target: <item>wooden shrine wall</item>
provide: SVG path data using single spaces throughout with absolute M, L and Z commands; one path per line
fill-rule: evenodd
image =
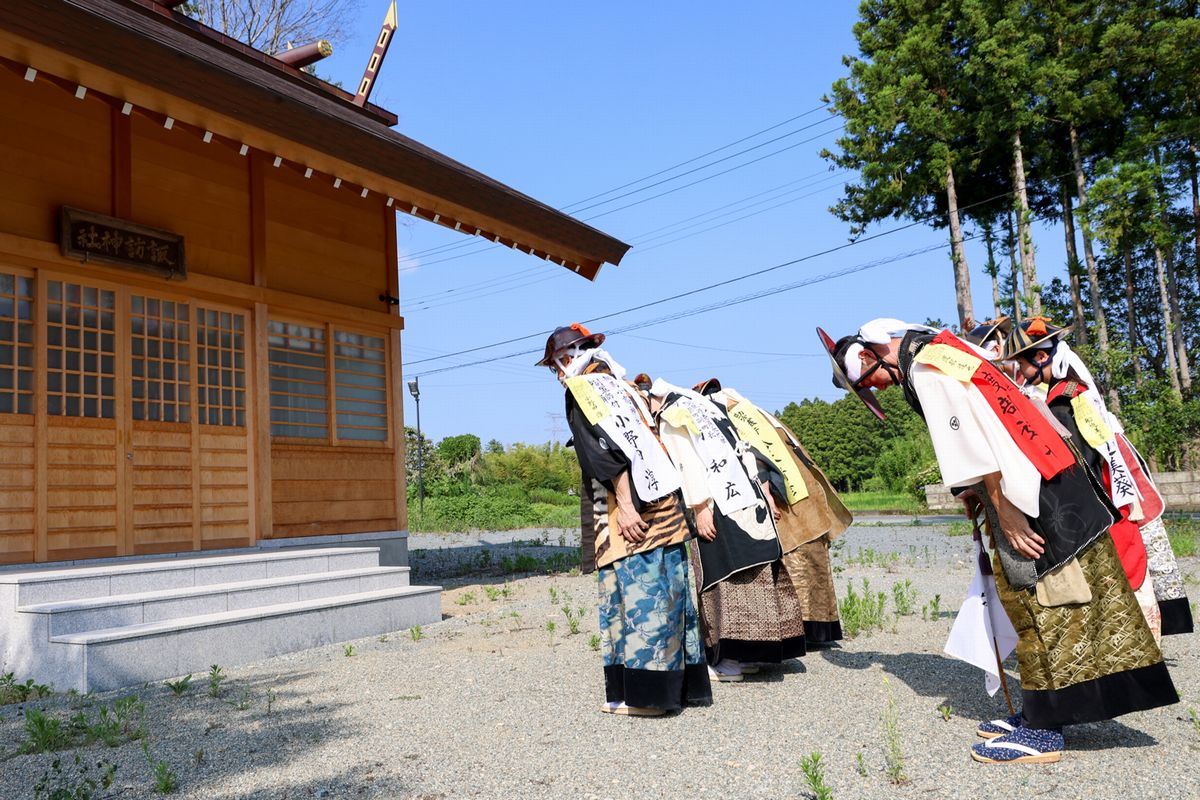
M 252 150 L 246 154 L 136 113 L 125 116 L 114 102 L 90 92 L 80 100 L 60 85 L 0 68 L 0 396 L 0 470 L 0 564 L 247 546 L 265 538 L 392 530 L 405 528 L 400 320 L 380 301 L 380 294 L 395 291 L 395 216 L 383 197 L 335 187 Z M 187 249 L 188 279 L 167 281 L 138 272 L 61 258 L 57 245 L 57 218 L 64 204 L 183 234 Z M 303 357 L 281 345 L 296 330 L 323 331 L 321 376 L 305 384 Z M 325 407 L 318 413 L 304 405 L 320 394 Z

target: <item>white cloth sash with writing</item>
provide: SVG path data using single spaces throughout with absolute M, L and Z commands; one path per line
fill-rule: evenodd
M 566 383 L 589 422 L 598 426 L 631 462 L 630 476 L 637 495 L 645 504 L 660 499 L 681 488 L 681 478 L 655 435 L 645 421 L 650 414 L 636 402 L 631 390 L 622 382 L 608 374 L 595 373 L 567 379 Z
M 717 411 L 710 401 L 697 399 L 682 393 L 662 412 L 662 418 L 674 426 L 686 429 L 698 455 L 705 467 L 705 479 L 717 507 L 726 515 L 755 505 L 758 501 L 739 453 L 716 424 Z

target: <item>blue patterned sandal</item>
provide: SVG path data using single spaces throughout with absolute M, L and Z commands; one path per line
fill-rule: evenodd
M 979 725 L 976 732 L 980 738 L 989 739 L 1010 734 L 1022 725 L 1023 719 L 1021 713 L 1019 712 L 1002 719 L 998 719 L 988 722 L 984 722 Z
M 1039 764 L 1059 762 L 1063 754 L 1064 740 L 1060 732 L 1052 730 L 1043 730 L 1020 727 L 1010 734 L 994 738 L 972 746 L 971 756 L 976 762 L 994 764 L 1035 763 Z

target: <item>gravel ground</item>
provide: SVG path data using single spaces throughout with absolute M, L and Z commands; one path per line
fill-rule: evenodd
M 976 722 L 1004 714 L 1003 697 L 988 698 L 979 672 L 940 653 L 970 575 L 970 538 L 947 536 L 947 526 L 858 525 L 845 535 L 835 555 L 839 591 L 865 578 L 878 590 L 908 578 L 917 591 L 916 613 L 886 627 L 735 684 L 714 685 L 715 705 L 660 719 L 628 719 L 599 714 L 603 691 L 599 658 L 588 643 L 596 629 L 594 583 L 589 576 L 470 577 L 454 561 L 455 552 L 475 565 L 485 544 L 466 536 L 454 549 L 418 552 L 416 563 L 425 580 L 447 575 L 443 621 L 426 627 L 419 641 L 404 631 L 355 643 L 349 658 L 340 644 L 228 670 L 222 698 L 211 698 L 203 674 L 181 699 L 160 685 L 135 692 L 145 701 L 151 754 L 169 763 L 179 779 L 178 798 L 530 798 L 805 797 L 808 793 L 799 758 L 818 750 L 826 763 L 826 780 L 836 798 L 994 798 L 1009 797 L 1190 799 L 1200 797 L 1200 733 L 1187 718 L 1189 706 L 1200 709 L 1200 645 L 1195 635 L 1168 638 L 1166 651 L 1182 704 L 1066 731 L 1068 755 L 1056 766 L 976 766 L 967 755 Z M 107 758 L 118 765 L 109 797 L 152 798 L 152 775 L 139 743 L 112 748 L 97 745 L 76 750 L 89 762 Z M 48 769 L 54 755 L 12 755 L 0 770 L 0 799 L 33 797 L 33 783 Z M 897 706 L 907 782 L 895 787 L 885 775 L 881 718 L 890 687 Z M 24 741 L 22 706 L 0 707 L 0 752 L 11 753 Z M 512 552 L 554 553 L 564 550 L 554 533 L 540 547 L 498 544 Z M 26 704 L 64 718 L 70 714 L 71 697 Z M 1185 562 L 1192 598 L 1200 598 L 1200 559 Z M 572 635 L 561 606 L 585 608 L 579 635 Z M 923 621 L 920 609 L 940 593 L 942 617 Z M 126 692 L 87 698 L 89 704 L 111 703 Z M 955 708 L 949 722 L 937 710 L 947 703 Z

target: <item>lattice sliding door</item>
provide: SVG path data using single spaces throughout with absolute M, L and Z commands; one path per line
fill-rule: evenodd
M 131 498 L 132 551 L 136 553 L 180 552 L 193 549 L 195 544 L 192 406 L 192 380 L 191 309 L 188 303 L 135 294 L 130 297 L 128 329 L 130 337 L 130 404 L 132 425 Z
M 247 422 L 247 341 L 248 318 L 245 312 L 198 307 L 196 315 L 197 405 L 198 446 L 195 460 L 199 467 L 199 501 L 198 508 L 203 548 L 247 546 L 252 540 L 252 501 L 253 491 Z
M 49 561 L 117 555 L 124 550 L 118 515 L 121 467 L 118 463 L 118 429 L 116 417 L 116 293 L 111 290 L 58 280 L 45 282 L 46 346 L 46 556 Z

